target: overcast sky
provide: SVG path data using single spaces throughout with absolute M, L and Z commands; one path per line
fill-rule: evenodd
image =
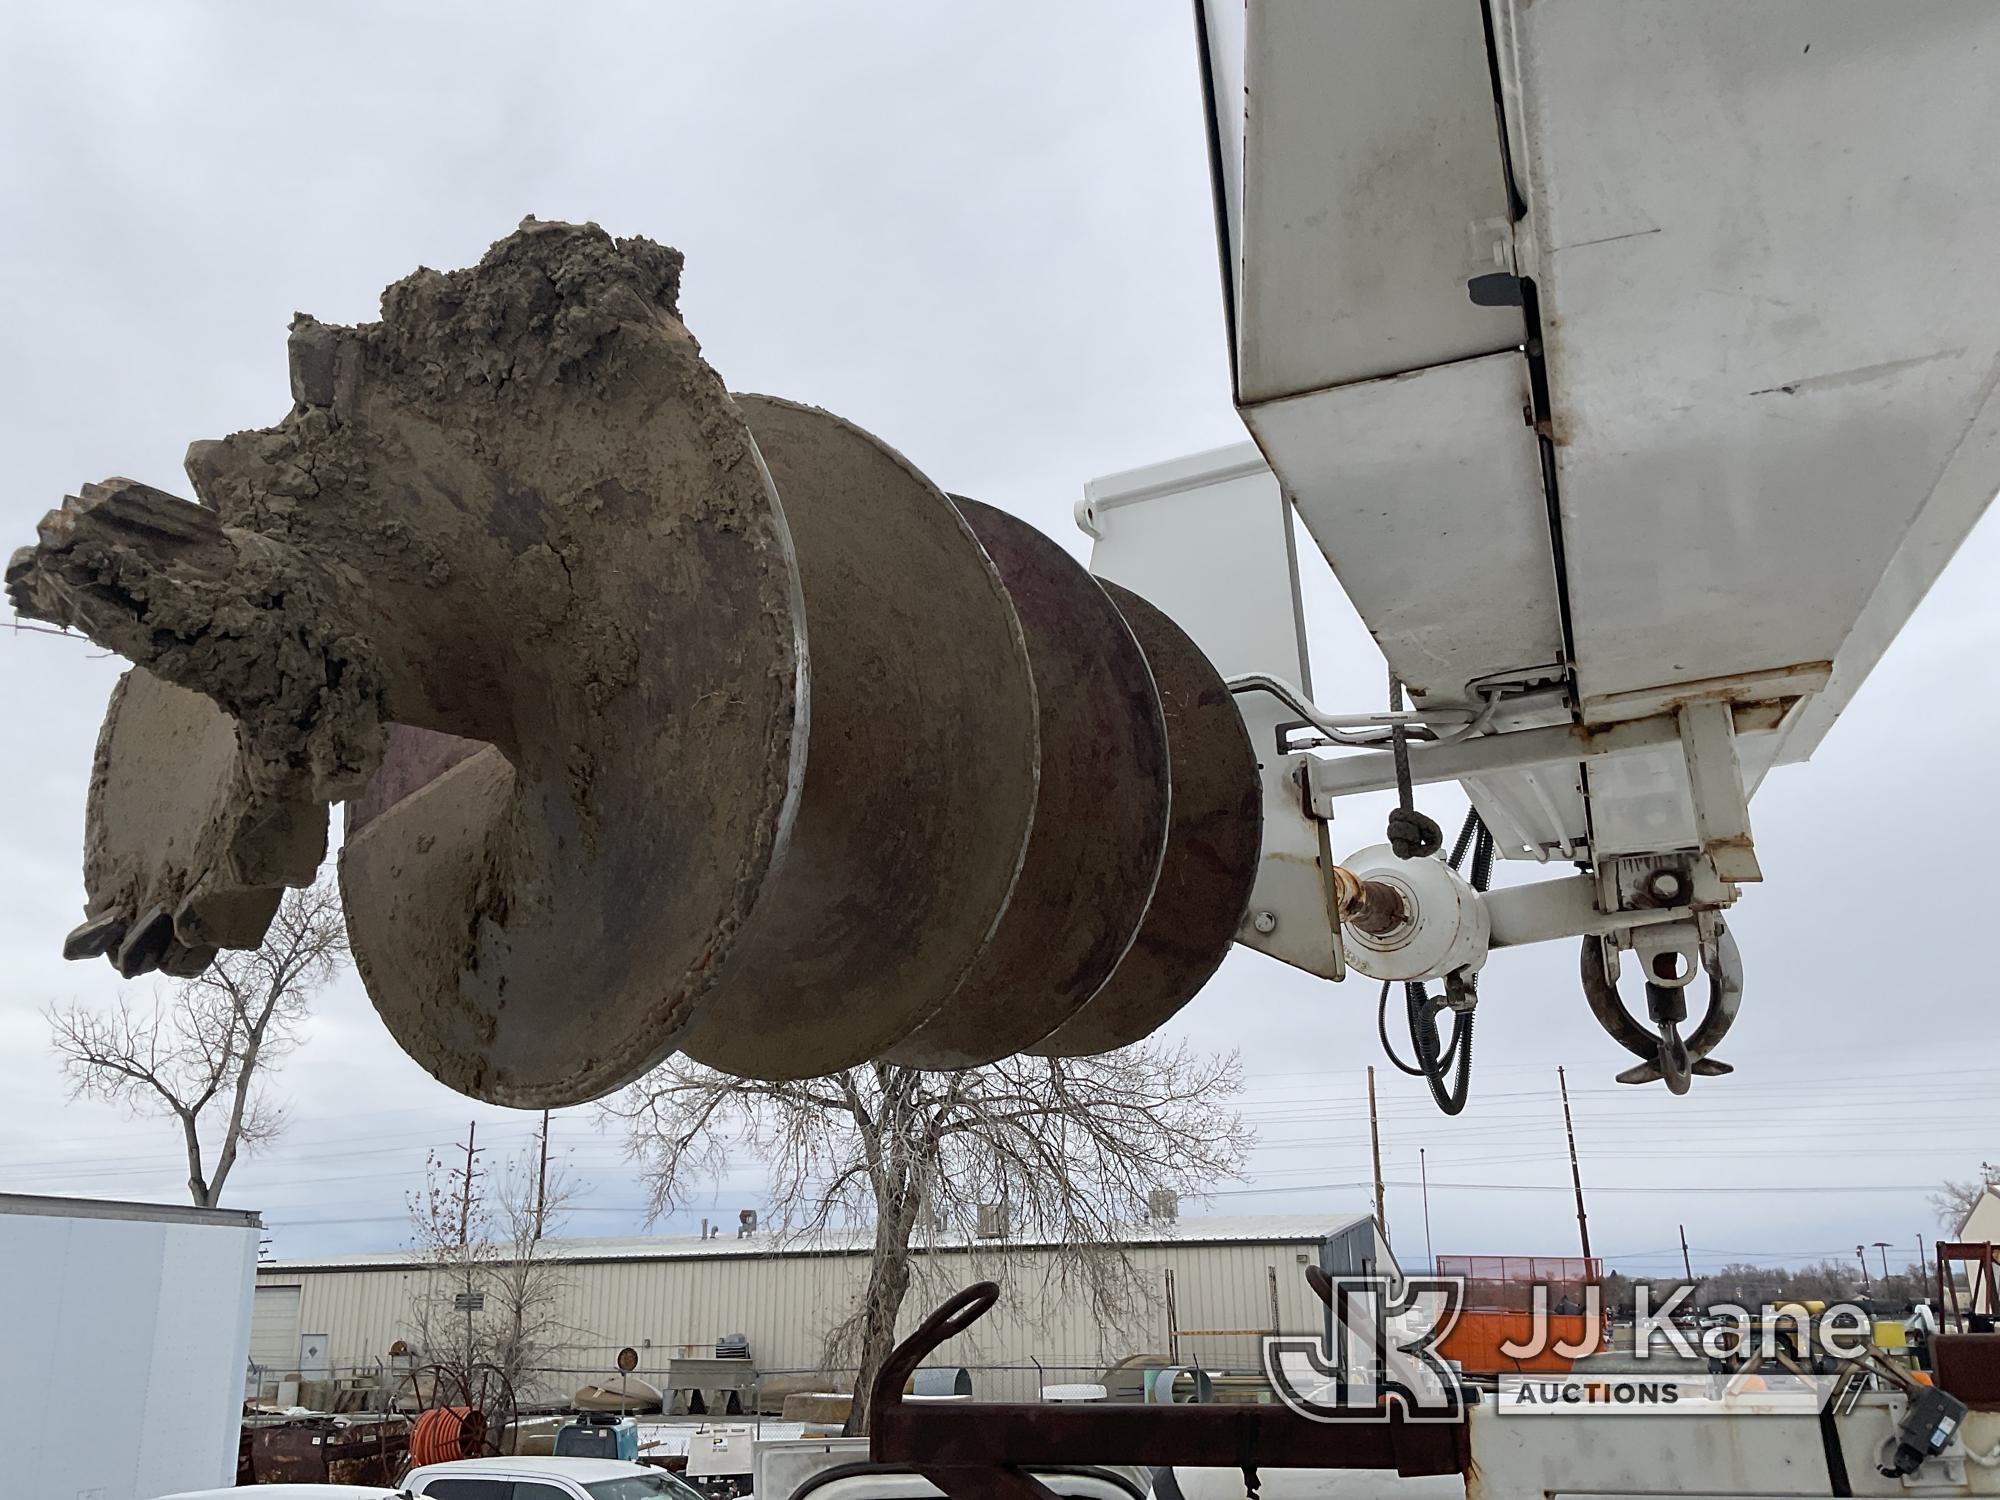
M 295 309 L 340 323 L 371 319 L 381 287 L 418 266 L 467 265 L 524 215 L 591 220 L 686 252 L 683 314 L 728 382 L 834 408 L 897 444 L 941 485 L 1010 508 L 1084 554 L 1069 511 L 1089 477 L 1242 439 L 1230 404 L 1195 57 L 1186 5 L 1140 0 L 1069 3 L 616 5 L 390 4 L 307 7 L 73 3 L 14 9 L 0 63 L 0 262 L 6 546 L 79 483 L 118 473 L 189 494 L 178 465 L 188 441 L 273 422 L 286 410 L 285 327 Z M 1577 1241 L 1554 1070 L 1568 1066 L 1595 1249 L 1634 1273 L 1676 1265 L 1682 1223 L 1700 1261 L 1818 1258 L 1884 1239 L 1900 1264 L 1936 1232 L 1925 1191 L 2000 1154 L 2000 1051 L 1992 1024 L 1994 653 L 2000 649 L 2000 529 L 1977 532 L 1811 765 L 1775 772 L 1753 808 L 1766 880 L 1734 917 L 1748 972 L 1743 1018 L 1722 1053 L 1738 1070 L 1680 1100 L 1611 1083 L 1626 1059 L 1583 1008 L 1572 943 L 1499 955 L 1487 970 L 1473 1102 L 1459 1122 L 1440 1119 L 1417 1081 L 1379 1071 L 1391 1234 L 1406 1262 L 1423 1259 L 1422 1148 L 1437 1252 L 1573 1253 Z M 75 641 L 19 633 L 0 642 L 0 1189 L 173 1200 L 185 1194 L 171 1127 L 65 1099 L 39 1010 L 67 998 L 111 1000 L 119 985 L 106 964 L 64 965 L 57 950 L 81 912 L 80 839 L 90 749 L 118 663 Z M 279 1254 L 404 1244 L 404 1199 L 426 1156 L 475 1120 L 497 1152 L 526 1143 L 535 1117 L 459 1100 L 398 1052 L 350 975 L 320 999 L 307 1044 L 279 1077 L 294 1123 L 284 1142 L 239 1170 L 227 1199 L 265 1212 Z M 1242 1052 L 1262 1141 L 1250 1181 L 1229 1185 L 1215 1212 L 1365 1212 L 1369 1155 L 1364 1067 L 1379 1060 L 1372 985 L 1326 986 L 1240 949 L 1167 1034 Z M 1322 570 L 1309 580 L 1318 696 L 1343 708 L 1375 705 L 1381 662 Z M 589 1187 L 571 1232 L 636 1232 L 642 1193 L 584 1109 L 557 1116 L 555 1137 Z M 1381 808 L 1359 804 L 1336 829 L 1339 850 L 1379 841 Z M 758 1201 L 749 1173 L 717 1195 L 724 1213 Z

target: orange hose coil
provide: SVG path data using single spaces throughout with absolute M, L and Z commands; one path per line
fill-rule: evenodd
M 487 1427 L 486 1415 L 476 1408 L 461 1406 L 426 1410 L 418 1416 L 412 1428 L 408 1450 L 412 1466 L 421 1466 L 481 1456 Z

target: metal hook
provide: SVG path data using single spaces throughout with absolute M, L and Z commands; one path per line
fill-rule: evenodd
M 1627 1008 L 1609 974 L 1602 945 L 1607 940 L 1591 935 L 1583 940 L 1580 969 L 1584 995 L 1595 1017 L 1611 1037 L 1643 1061 L 1617 1075 L 1618 1082 L 1635 1084 L 1664 1080 L 1672 1093 L 1685 1093 L 1693 1076 L 1722 1076 L 1734 1069 L 1708 1055 L 1725 1037 L 1740 1010 L 1743 970 L 1739 951 L 1725 924 L 1715 921 L 1713 940 L 1702 943 L 1702 961 L 1709 974 L 1709 1004 L 1693 1034 L 1683 1038 L 1679 1027 L 1687 1019 L 1683 988 L 1646 982 L 1650 1028 L 1640 1023 Z

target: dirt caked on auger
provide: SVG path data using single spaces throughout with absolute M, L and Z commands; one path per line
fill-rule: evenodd
M 86 821 L 86 916 L 66 954 L 109 957 L 122 974 L 200 972 L 219 948 L 255 945 L 286 887 L 310 883 L 325 855 L 329 803 L 346 804 L 340 875 L 353 949 L 372 1000 L 399 1044 L 448 1086 L 499 1104 L 559 1107 L 607 1093 L 677 1050 L 743 1076 L 813 1076 L 879 1057 L 936 1068 L 977 1064 L 1021 1050 L 1083 1055 L 1143 1038 L 1191 997 L 1225 954 L 1245 909 L 1260 850 L 1258 764 L 1223 680 L 1181 631 L 1142 599 L 1095 580 L 1045 536 L 993 507 L 947 497 L 887 444 L 824 410 L 727 390 L 677 315 L 681 255 L 647 240 L 530 219 L 467 271 L 417 273 L 386 290 L 380 322 L 348 329 L 300 317 L 290 330 L 291 409 L 276 426 L 192 445 L 185 464 L 198 504 L 124 478 L 82 487 L 10 561 L 6 585 L 18 613 L 75 628 L 136 664 L 115 689 L 96 753 Z

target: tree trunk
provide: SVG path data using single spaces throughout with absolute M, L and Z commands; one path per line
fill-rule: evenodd
M 859 1365 L 849 1418 L 843 1431 L 849 1436 L 867 1433 L 874 1383 L 896 1342 L 896 1324 L 911 1282 L 910 1238 L 915 1218 L 913 1198 L 911 1205 L 897 1204 L 878 1216 L 875 1241 L 862 1308 Z
M 244 1049 L 233 1092 L 230 1115 L 208 1189 L 211 1207 L 218 1198 L 236 1159 L 265 1032 L 283 990 L 275 984 L 264 1002 L 257 1020 L 248 1028 Z
M 182 1126 L 189 1174 L 188 1183 L 193 1205 L 199 1208 L 214 1207 L 216 1193 L 202 1171 L 202 1150 L 194 1116 L 183 1109 L 178 1114 Z

